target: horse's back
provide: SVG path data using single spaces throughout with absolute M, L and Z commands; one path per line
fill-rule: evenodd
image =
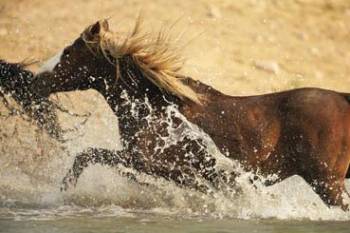
M 315 88 L 302 88 L 280 93 L 285 95 L 287 99 L 287 106 L 295 108 L 295 109 L 302 108 L 305 110 L 305 107 L 312 107 L 315 111 L 315 107 L 322 106 L 322 108 L 327 107 L 328 104 L 333 105 L 328 107 L 333 107 L 331 106 L 342 108 L 342 109 L 348 107 L 348 102 L 344 96 L 337 92 L 330 90 Z
M 334 91 L 320 89 L 306 88 L 292 91 L 291 90 L 279 104 L 279 110 L 281 119 L 284 123 L 285 127 L 292 127 L 295 129 L 302 129 L 308 131 L 316 130 L 317 131 L 326 131 L 333 134 L 337 133 L 348 134 L 350 133 L 349 120 L 350 122 L 350 106 L 347 100 L 340 94 Z

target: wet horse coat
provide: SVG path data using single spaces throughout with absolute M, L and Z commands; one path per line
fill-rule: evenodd
M 2 97 L 5 105 L 8 109 L 11 115 L 25 114 L 35 121 L 39 128 L 43 129 L 52 137 L 56 139 L 61 139 L 61 135 L 62 131 L 58 123 L 56 112 L 56 106 L 48 99 L 44 97 L 40 97 L 36 95 L 37 90 L 32 84 L 35 75 L 30 71 L 25 69 L 26 64 L 16 63 L 9 63 L 3 60 L 0 60 L 0 97 Z M 21 110 L 16 110 L 10 106 L 6 99 L 5 95 L 12 97 L 21 108 Z
M 199 175 L 214 185 L 220 180 L 231 183 L 235 175 L 223 176 L 223 171 L 216 168 L 217 159 L 203 151 L 204 143 L 199 139 L 186 138 L 182 141 L 174 144 L 161 153 L 157 153 L 156 146 L 161 136 L 167 134 L 167 125 L 162 125 L 162 120 L 166 118 L 166 109 L 174 104 L 187 120 L 198 126 L 211 137 L 220 151 L 229 158 L 240 161 L 245 170 L 254 171 L 264 176 L 277 175 L 278 179 L 266 183 L 272 184 L 296 174 L 304 178 L 325 203 L 347 208 L 343 201 L 344 182 L 350 159 L 350 114 L 349 95 L 315 88 L 306 88 L 259 96 L 237 97 L 225 95 L 209 86 L 177 73 L 177 67 L 174 68 L 168 64 L 177 60 L 162 47 L 165 43 L 159 38 L 151 42 L 160 45 L 144 51 L 138 35 L 137 25 L 132 35 L 120 44 L 115 41 L 110 42 L 110 33 L 107 22 L 103 21 L 91 26 L 70 46 L 65 49 L 58 64 L 53 68 L 52 73 L 45 75 L 46 79 L 40 78 L 36 84 L 42 96 L 61 91 L 83 90 L 93 88 L 102 94 L 119 119 L 119 126 L 124 150 L 115 152 L 99 149 L 90 149 L 77 156 L 72 169 L 65 179 L 65 184 L 74 183 L 88 163 L 99 163 L 111 165 L 121 164 L 149 174 L 160 176 L 176 182 L 177 184 L 206 191 L 201 184 L 196 183 L 194 177 Z M 153 125 L 144 120 L 150 115 L 149 108 L 145 108 L 146 102 L 154 114 Z M 182 124 L 181 118 L 173 117 L 176 127 Z M 141 103 L 136 115 L 132 110 L 136 103 Z

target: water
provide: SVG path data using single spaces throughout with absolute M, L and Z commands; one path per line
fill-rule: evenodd
M 47 220 L 37 221 L 33 220 L 23 221 L 12 221 L 0 220 L 1 227 L 0 232 L 13 233 L 43 233 L 49 232 L 54 233 L 89 232 L 120 233 L 124 232 L 133 233 L 161 233 L 165 232 L 170 233 L 184 232 L 199 233 L 207 233 L 211 232 L 224 233 L 252 233 L 256 232 L 263 233 L 297 233 L 301 232 L 316 233 L 348 233 L 350 224 L 346 222 L 319 222 L 297 221 L 256 220 L 244 220 L 226 219 L 222 220 L 208 219 L 186 219 L 144 215 L 145 216 L 125 217 L 112 218 L 108 217 L 101 218 L 95 217 L 79 217 L 59 219 L 54 221 Z
M 181 189 L 171 183 L 147 175 L 137 174 L 138 180 L 150 184 L 146 186 L 129 180 L 120 175 L 121 168 L 109 168 L 98 165 L 89 167 L 84 171 L 75 188 L 63 193 L 59 190 L 62 179 L 72 163 L 75 153 L 89 146 L 104 147 L 115 149 L 120 146 L 115 141 L 117 129 L 110 126 L 118 126 L 115 117 L 100 98 L 86 98 L 91 106 L 101 106 L 93 114 L 92 118 L 80 130 L 84 136 L 72 138 L 63 149 L 46 136 L 36 132 L 35 127 L 17 121 L 7 120 L 0 131 L 14 136 L 1 137 L 3 147 L 0 159 L 0 232 L 142 232 L 340 232 L 350 232 L 350 212 L 345 213 L 337 207 L 329 209 L 300 177 L 295 176 L 273 186 L 266 187 L 257 182 L 254 188 L 249 182 L 250 173 L 243 173 L 238 180 L 244 194 L 231 196 L 219 191 L 212 196 L 185 189 Z M 211 152 L 219 159 L 222 155 L 216 151 L 215 146 L 198 128 L 194 127 L 189 131 L 184 129 L 184 133 L 191 133 L 193 137 L 201 137 L 205 138 Z M 350 185 L 347 181 L 348 191 Z

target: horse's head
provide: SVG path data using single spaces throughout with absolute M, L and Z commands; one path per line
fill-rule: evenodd
M 44 64 L 41 68 L 37 76 L 37 80 L 36 85 L 41 86 L 41 94 L 44 96 L 56 92 L 65 91 L 84 90 L 92 88 L 97 89 L 103 85 L 109 85 L 107 82 L 116 80 L 111 77 L 115 70 L 115 65 L 106 59 L 107 55 L 102 53 L 100 46 L 100 40 L 103 34 L 109 31 L 108 21 L 104 20 L 103 21 L 99 21 L 87 28 L 74 42 Z
M 132 32 L 127 35 L 110 31 L 108 23 L 105 19 L 88 27 L 73 44 L 67 47 L 57 56 L 49 60 L 47 64 L 43 66 L 43 70 L 39 76 L 49 75 L 50 77 L 42 81 L 41 95 L 44 96 L 54 92 L 64 91 L 83 90 L 91 88 L 95 89 L 105 96 L 116 95 L 122 90 L 128 89 L 130 93 L 142 96 L 146 95 L 161 96 L 165 93 L 177 98 L 184 99 L 189 99 L 195 102 L 199 103 L 200 96 L 189 87 L 182 82 L 183 76 L 179 74 L 183 61 L 174 48 L 171 46 L 172 42 L 169 36 L 165 33 L 161 32 L 155 35 L 141 32 L 141 21 L 138 20 Z

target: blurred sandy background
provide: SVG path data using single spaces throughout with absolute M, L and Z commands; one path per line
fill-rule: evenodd
M 150 1 L 134 0 L 0 0 L 0 58 L 12 61 L 20 61 L 27 58 L 38 59 L 41 63 L 77 38 L 86 26 L 102 18 L 111 17 L 111 27 L 117 30 L 126 31 L 131 28 L 139 11 L 143 12 L 145 20 L 145 28 L 151 30 L 180 19 L 176 26 L 175 32 L 185 30 L 184 41 L 193 39 L 183 52 L 187 60 L 183 72 L 207 83 L 228 94 L 239 95 L 257 94 L 306 86 L 314 86 L 350 92 L 350 1 L 346 0 L 181 0 L 154 0 Z M 115 119 L 102 99 L 91 91 L 87 93 L 64 94 L 54 98 L 59 98 L 69 109 L 80 112 L 92 112 L 92 116 L 88 123 L 81 130 L 84 136 L 72 141 L 71 147 L 78 151 L 89 145 L 97 145 L 105 147 L 113 147 L 117 136 Z M 1 119 L 0 146 L 3 154 L 32 154 L 49 154 L 48 147 L 50 140 L 43 136 L 34 136 L 35 128 L 17 118 Z M 63 124 L 73 125 L 73 121 L 62 115 Z M 11 137 L 12 133 L 23 132 L 21 137 Z M 35 71 L 40 64 L 30 67 Z
M 145 27 L 156 28 L 163 23 L 168 23 L 181 18 L 176 30 L 181 29 L 187 30 L 184 40 L 196 37 L 183 52 L 188 61 L 183 71 L 210 84 L 227 93 L 234 94 L 252 94 L 303 86 L 318 86 L 350 92 L 349 74 L 350 70 L 350 1 L 346 0 L 211 0 L 179 0 L 175 1 L 163 0 L 144 1 L 140 0 L 52 0 L 48 1 L 38 0 L 0 0 L 0 57 L 13 61 L 18 61 L 25 58 L 33 58 L 43 61 L 74 40 L 86 26 L 101 18 L 112 17 L 112 28 L 125 30 L 131 27 L 140 9 L 145 17 Z

